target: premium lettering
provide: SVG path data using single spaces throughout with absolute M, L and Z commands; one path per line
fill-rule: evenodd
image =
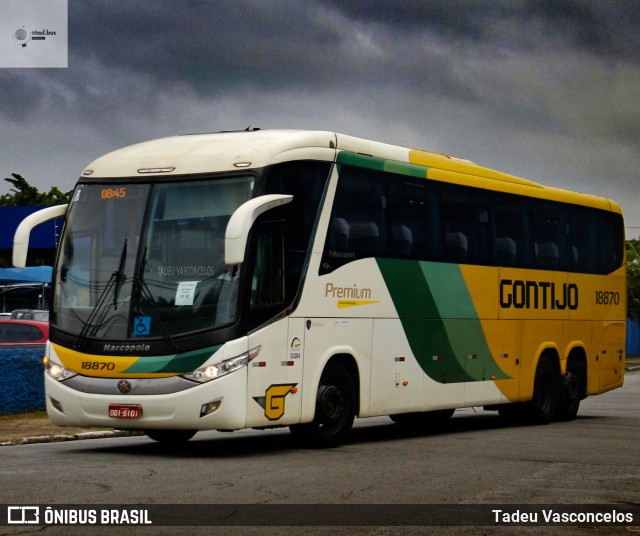
M 351 287 L 341 287 L 335 286 L 331 283 L 326 283 L 325 290 L 325 297 L 344 299 L 362 299 L 366 300 L 371 299 L 372 293 L 371 289 L 367 288 L 358 288 L 355 284 Z
M 553 282 L 502 279 L 500 283 L 500 304 L 501 308 L 560 310 L 576 310 L 578 306 L 578 285 L 570 283 L 557 284 Z

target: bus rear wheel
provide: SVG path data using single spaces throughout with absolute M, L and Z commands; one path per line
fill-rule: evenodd
M 183 443 L 191 439 L 197 432 L 196 430 L 144 430 L 144 433 L 151 439 L 164 444 L 176 444 Z
M 582 397 L 583 388 L 582 377 L 579 370 L 567 370 L 567 374 L 561 378 L 558 393 L 558 397 L 556 409 L 555 419 L 559 421 L 568 421 L 574 419 L 577 415 Z
M 356 392 L 352 378 L 345 368 L 340 365 L 333 364 L 328 366 L 322 374 L 316 397 L 315 416 L 311 423 L 295 425 L 290 426 L 291 432 L 309 446 L 320 448 L 333 448 L 344 442 L 351 430 L 355 418 L 356 408 Z
M 547 424 L 554 418 L 556 410 L 558 395 L 558 378 L 555 367 L 548 357 L 542 356 L 539 361 L 535 372 L 533 394 L 532 399 L 528 402 L 504 405 L 499 408 L 499 413 L 502 418 L 512 422 L 518 421 L 527 424 L 539 425 Z

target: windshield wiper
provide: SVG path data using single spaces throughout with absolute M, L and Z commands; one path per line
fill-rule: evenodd
M 113 306 L 115 311 L 117 308 L 117 301 L 120 290 L 126 278 L 124 274 L 124 269 L 126 261 L 127 247 L 127 239 L 125 239 L 117 268 L 111 275 L 99 297 L 95 306 L 84 324 L 76 342 L 75 348 L 81 348 L 89 335 L 94 336 L 102 325 L 108 312 L 108 296 L 113 288 Z

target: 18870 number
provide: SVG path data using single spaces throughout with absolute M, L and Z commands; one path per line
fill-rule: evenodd
M 601 291 L 595 290 L 595 303 L 598 305 L 619 305 L 620 301 L 620 293 L 612 291 Z
M 90 362 L 82 361 L 81 368 L 85 370 L 104 370 L 111 371 L 115 369 L 115 363 L 99 362 Z

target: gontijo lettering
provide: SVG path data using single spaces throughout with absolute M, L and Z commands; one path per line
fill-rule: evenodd
M 578 309 L 578 285 L 571 283 L 564 283 L 560 286 L 553 282 L 501 279 L 500 284 L 500 304 L 501 308 L 532 309 L 555 309 L 562 310 L 567 309 L 574 310 Z

